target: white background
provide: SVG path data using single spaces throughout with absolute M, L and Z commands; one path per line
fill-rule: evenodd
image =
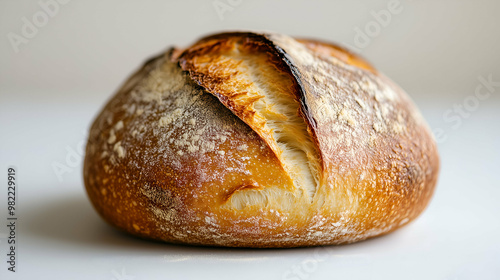
M 500 1 L 400 0 L 400 11 L 384 22 L 377 22 L 374 15 L 386 10 L 389 1 L 262 1 L 240 0 L 175 1 L 72 1 L 60 5 L 43 23 L 43 9 L 38 1 L 0 1 L 0 187 L 0 279 L 200 279 L 380 279 L 500 279 L 500 176 L 500 85 L 500 15 Z M 392 234 L 352 245 L 280 250 L 219 249 L 177 246 L 140 240 L 117 232 L 101 221 L 87 200 L 82 182 L 81 150 L 86 140 L 86 132 L 95 115 L 127 76 L 147 58 L 173 45 L 184 46 L 207 33 L 239 29 L 269 30 L 302 37 L 309 37 L 338 42 L 352 47 L 404 88 L 415 101 L 436 133 L 442 162 L 439 184 L 431 204 L 416 221 Z M 6 184 L 9 165 L 16 166 L 18 175 L 17 273 L 7 272 Z M 483 85 L 482 94 L 490 94 L 481 99 L 474 95 L 482 77 L 498 83 L 488 91 Z M 36 21 L 38 17 L 39 28 L 23 35 L 23 25 Z M 58 164 L 65 165 L 69 170 L 58 177 L 53 167 Z M 358 29 L 370 34 L 362 45 Z M 22 44 L 10 42 L 15 35 L 24 37 Z

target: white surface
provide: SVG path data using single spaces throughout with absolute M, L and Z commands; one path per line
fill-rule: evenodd
M 0 279 L 200 279 L 300 279 L 285 274 L 295 266 L 305 265 L 312 270 L 307 279 L 498 279 L 500 275 L 499 205 L 500 183 L 498 175 L 500 160 L 499 99 L 493 99 L 483 105 L 454 132 L 450 127 L 447 141 L 440 145 L 442 169 L 438 187 L 430 206 L 416 221 L 392 234 L 352 245 L 327 247 L 317 255 L 316 248 L 277 250 L 253 250 L 186 247 L 143 241 L 115 231 L 105 224 L 95 213 L 87 199 L 81 181 L 81 164 L 71 173 L 65 173 L 60 183 L 50 166 L 54 162 L 66 163 L 66 146 L 76 150 L 83 137 L 81 131 L 85 129 L 94 112 L 101 104 L 40 104 L 21 99 L 20 95 L 13 95 L 8 104 L 2 102 L 0 120 L 2 135 L 0 142 L 2 185 L 6 180 L 7 165 L 17 165 L 19 182 L 18 271 L 15 275 L 6 271 L 6 263 L 0 263 Z M 421 106 L 426 116 L 439 115 L 451 105 L 441 102 L 430 107 Z M 1 219 L 4 224 L 6 191 L 4 187 L 0 193 Z M 439 119 L 429 118 L 429 122 L 445 128 Z M 7 245 L 3 238 L 0 249 L 3 259 Z M 136 278 L 121 278 L 122 271 Z M 5 237 L 5 227 L 1 227 L 0 232 Z M 319 260 L 315 265 L 310 260 Z
M 204 33 L 219 29 L 256 28 L 352 43 L 354 26 L 362 26 L 371 20 L 370 11 L 382 9 L 388 1 L 319 1 L 314 6 L 296 0 L 284 8 L 273 2 L 243 1 L 220 21 L 209 0 L 195 4 L 151 1 L 145 6 L 143 1 L 125 3 L 93 1 L 71 1 L 16 54 L 4 34 L 20 31 L 23 16 L 29 17 L 39 10 L 36 2 L 4 1 L 0 3 L 0 93 L 0 261 L 0 279 L 313 279 L 500 279 L 500 175 L 500 86 L 457 124 L 443 117 L 444 113 L 472 97 L 479 78 L 492 75 L 494 81 L 500 81 L 497 28 L 500 24 L 498 1 L 402 1 L 406 10 L 396 17 L 363 52 L 374 64 L 406 89 L 415 100 L 432 128 L 444 131 L 447 138 L 439 144 L 442 167 L 438 186 L 430 206 L 416 221 L 390 235 L 346 246 L 276 250 L 223 249 L 177 246 L 140 240 L 113 230 L 99 218 L 87 200 L 81 178 L 81 159 L 67 158 L 85 142 L 85 132 L 93 118 L 121 81 L 147 57 L 169 45 L 187 43 Z M 6 255 L 6 170 L 9 165 L 17 166 L 18 176 L 18 270 L 15 274 L 7 271 Z M 53 163 L 66 164 L 71 170 L 59 180 L 52 168 Z

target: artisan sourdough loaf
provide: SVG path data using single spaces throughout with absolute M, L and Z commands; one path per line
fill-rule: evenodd
M 350 243 L 390 232 L 406 224 L 418 216 L 429 202 L 437 180 L 439 161 L 436 145 L 428 126 L 410 99 L 402 90 L 363 59 L 336 45 L 313 40 L 295 39 L 284 35 L 237 32 L 213 35 L 202 39 L 186 49 L 172 49 L 150 60 L 128 80 L 97 117 L 90 130 L 84 165 L 84 179 L 89 198 L 101 216 L 113 226 L 141 237 L 176 243 L 216 246 L 245 247 L 291 247 Z

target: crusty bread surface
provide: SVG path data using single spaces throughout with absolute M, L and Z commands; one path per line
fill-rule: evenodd
M 207 36 L 186 49 L 172 49 L 150 60 L 128 80 L 98 115 L 90 130 L 84 165 L 84 181 L 89 198 L 100 215 L 113 226 L 138 236 L 173 243 L 214 246 L 243 247 L 294 247 L 349 243 L 391 232 L 416 218 L 428 204 L 436 184 L 439 166 L 439 159 L 434 139 L 423 118 L 405 92 L 360 57 L 334 44 L 270 33 L 234 32 Z

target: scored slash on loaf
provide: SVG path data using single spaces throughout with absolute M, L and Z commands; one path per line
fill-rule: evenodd
M 113 226 L 141 237 L 176 243 L 216 246 L 245 247 L 292 247 L 349 243 L 391 232 L 417 217 L 429 202 L 437 180 L 439 159 L 435 142 L 427 125 L 407 94 L 363 59 L 334 44 L 271 33 L 233 32 L 205 37 L 186 49 L 172 49 L 150 60 L 124 84 L 97 117 L 90 131 L 85 160 L 84 173 L 85 185 L 90 199 L 101 216 Z

